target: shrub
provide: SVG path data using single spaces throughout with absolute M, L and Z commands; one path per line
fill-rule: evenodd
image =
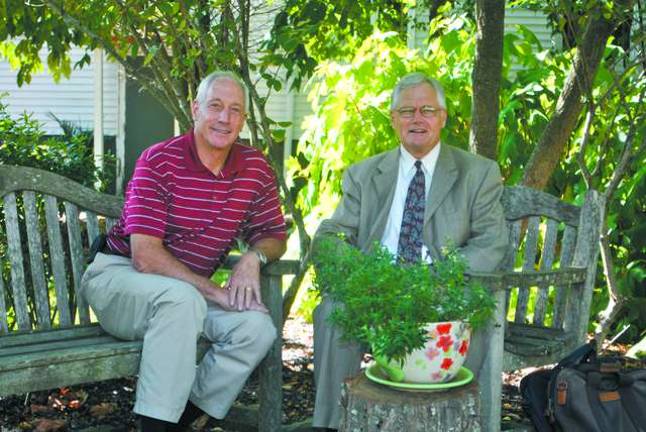
M 7 111 L 7 106 L 0 101 L 0 163 L 33 167 L 63 175 L 84 185 L 102 191 L 108 190 L 115 180 L 116 158 L 110 154 L 105 155 L 103 161 L 103 168 L 98 168 L 95 163 L 92 146 L 92 140 L 88 140 L 88 132 L 74 129 L 75 133 L 67 133 L 61 137 L 46 137 L 39 122 L 26 113 L 18 118 L 12 118 Z

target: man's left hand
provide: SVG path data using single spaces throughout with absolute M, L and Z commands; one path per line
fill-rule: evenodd
M 268 311 L 262 302 L 260 290 L 260 262 L 258 257 L 254 252 L 250 251 L 242 255 L 238 263 L 233 267 L 231 276 L 225 287 L 229 293 L 229 302 L 230 306 L 240 311 L 252 309 Z

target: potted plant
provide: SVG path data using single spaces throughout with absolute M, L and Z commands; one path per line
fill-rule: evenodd
M 373 356 L 393 381 L 402 381 L 430 383 L 445 382 L 453 378 L 462 365 L 468 349 L 470 332 L 484 325 L 495 311 L 495 299 L 483 286 L 465 276 L 466 263 L 455 247 L 446 249 L 442 259 L 434 261 L 432 265 L 422 262 L 409 265 L 399 265 L 391 254 L 377 243 L 367 255 L 337 238 L 330 237 L 319 241 L 315 258 L 316 273 L 314 284 L 321 294 L 329 296 L 339 304 L 330 317 L 331 322 L 342 330 L 345 338 L 359 342 L 371 347 Z

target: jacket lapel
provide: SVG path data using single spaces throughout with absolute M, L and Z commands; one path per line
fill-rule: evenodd
M 395 149 L 389 151 L 378 165 L 372 178 L 372 187 L 375 192 L 374 196 L 370 197 L 373 209 L 377 214 L 368 238 L 368 242 L 367 247 L 371 247 L 374 242 L 381 240 L 390 211 L 397 181 L 399 162 L 399 146 Z
M 457 179 L 457 169 L 451 150 L 448 146 L 443 144 L 440 148 L 440 152 L 434 172 L 425 212 L 424 224 L 426 226 L 437 209 L 450 190 Z

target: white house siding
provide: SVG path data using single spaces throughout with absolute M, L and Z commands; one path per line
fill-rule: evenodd
M 552 35 L 552 31 L 549 27 L 547 17 L 544 13 L 531 11 L 526 9 L 515 8 L 506 10 L 505 19 L 505 33 L 515 33 L 518 25 L 523 25 L 530 29 L 536 36 L 545 50 L 553 47 L 560 48 L 561 44 L 560 37 Z
M 13 116 L 20 116 L 24 112 L 32 113 L 34 118 L 42 123 L 47 134 L 61 134 L 58 124 L 48 114 L 52 113 L 62 120 L 70 121 L 87 129 L 93 129 L 94 101 L 94 71 L 91 64 L 79 70 L 73 70 L 69 79 L 62 78 L 57 84 L 48 73 L 46 62 L 46 52 L 42 53 L 44 68 L 43 72 L 33 75 L 31 83 L 18 87 L 16 80 L 17 71 L 12 69 L 7 60 L 0 60 L 0 93 L 9 93 L 1 100 L 8 105 L 8 111 Z M 104 106 L 104 135 L 117 135 L 118 74 L 118 65 L 108 61 L 104 61 L 103 84 Z M 83 54 L 82 48 L 75 48 L 70 54 L 73 63 L 79 60 Z

